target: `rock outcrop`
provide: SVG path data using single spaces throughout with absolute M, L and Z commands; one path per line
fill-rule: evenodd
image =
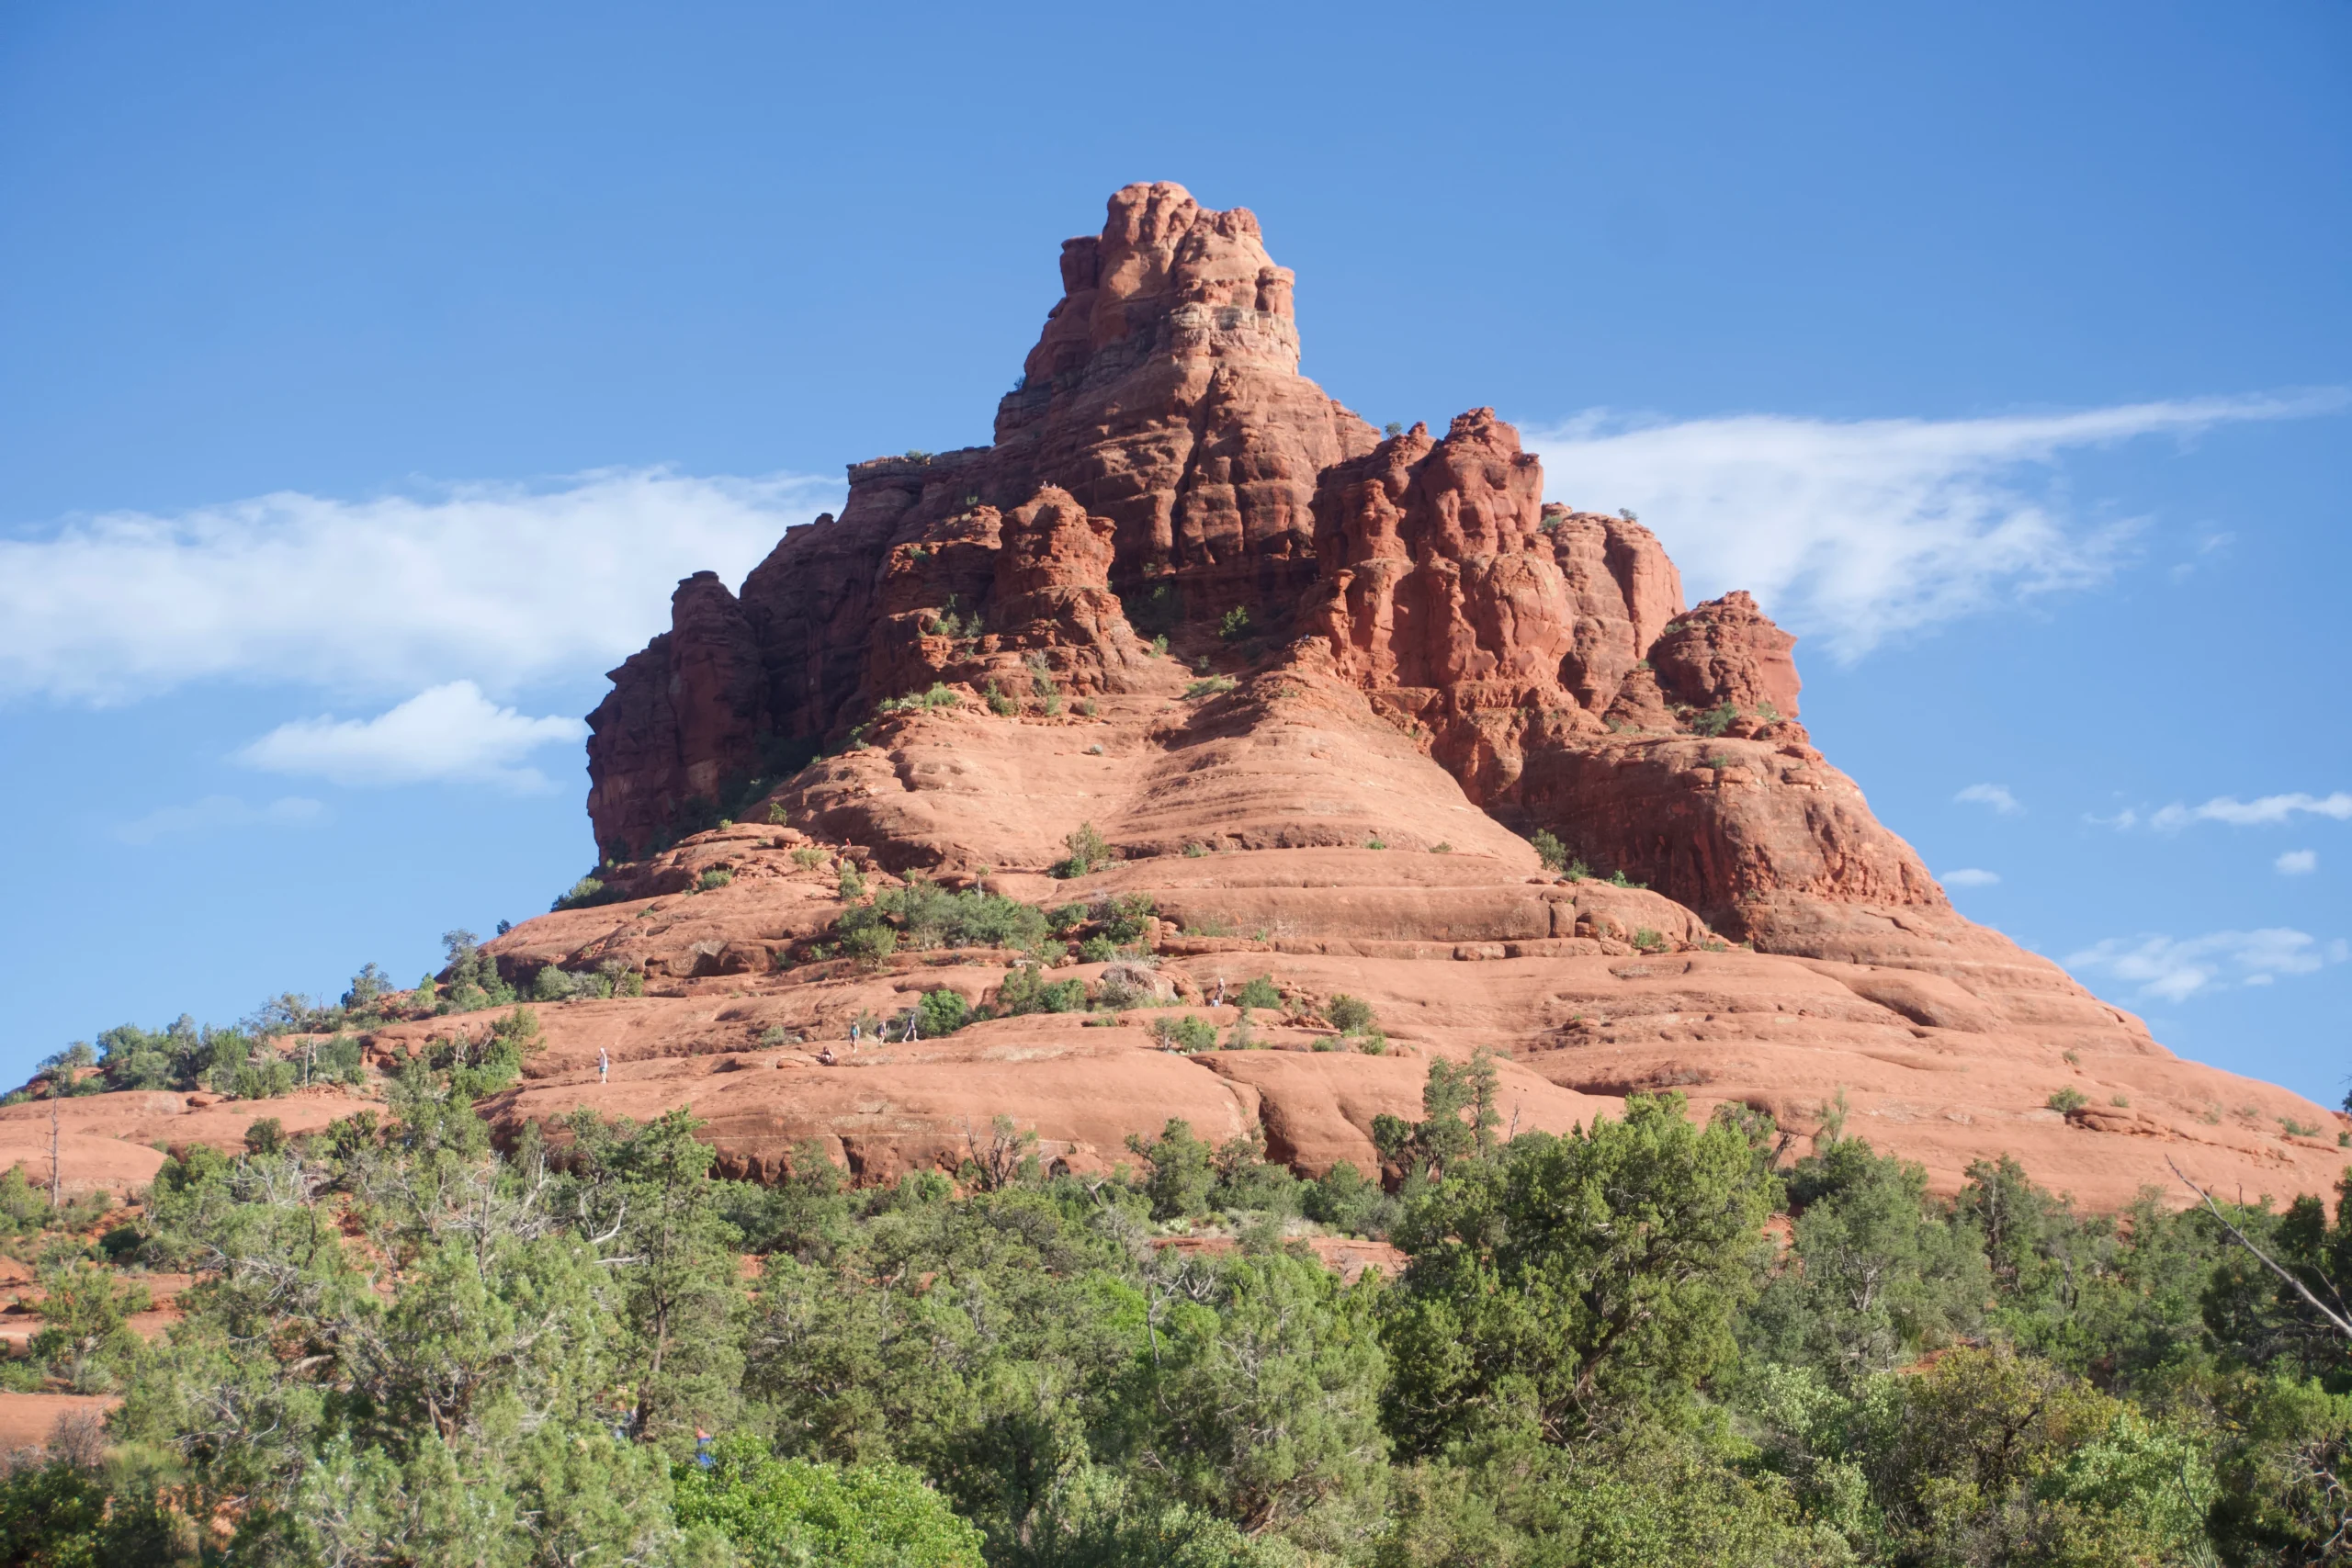
M 2325 1191 L 2343 1165 L 2339 1118 L 2284 1091 L 2179 1060 L 2052 964 L 1958 917 L 1922 864 L 1802 728 L 1792 639 L 1741 592 L 1689 608 L 1674 565 L 1639 523 L 1544 504 L 1541 461 L 1490 409 L 1382 436 L 1301 376 L 1291 275 L 1269 258 L 1256 220 L 1159 184 L 1119 191 L 1101 232 L 1064 245 L 1060 294 L 985 447 L 854 464 L 842 514 L 792 529 L 736 592 L 706 572 L 679 584 L 670 629 L 622 665 L 592 720 L 590 807 L 614 903 L 527 920 L 492 945 L 511 977 L 617 967 L 644 976 L 648 996 L 543 1008 L 548 1048 L 488 1111 L 508 1130 L 582 1106 L 637 1116 L 692 1104 L 732 1173 L 772 1179 L 810 1138 L 866 1180 L 957 1162 L 1001 1113 L 1036 1130 L 1050 1158 L 1099 1168 L 1170 1115 L 1219 1138 L 1253 1129 L 1302 1169 L 1374 1162 L 1373 1116 L 1414 1113 L 1429 1057 L 1507 1050 L 1505 1112 L 1521 1127 L 1565 1128 L 1651 1089 L 1770 1111 L 1800 1146 L 1838 1119 L 1957 1187 L 1970 1160 L 2013 1152 L 2044 1182 L 2110 1204 L 2182 1168 L 2247 1192 Z M 1145 898 L 1162 1009 L 992 1018 L 941 1040 L 876 1044 L 865 1025 L 942 987 L 978 1005 L 1001 998 L 1014 953 L 913 950 L 857 964 L 831 951 L 848 863 L 878 886 L 918 875 L 1048 906 Z M 1233 1031 L 1229 990 L 1262 974 L 1287 999 L 1249 1021 L 1264 1050 L 1178 1055 L 1144 1025 L 1185 1015 Z M 1339 994 L 1372 1004 L 1391 1049 L 1366 1056 L 1324 1021 Z M 1121 857 L 1057 869 L 1082 827 Z M 384 1062 L 448 1024 L 379 1031 Z M 1528 841 L 1541 829 L 1577 863 L 1547 869 Z M 1065 959 L 1055 978 L 1099 979 L 1101 966 Z

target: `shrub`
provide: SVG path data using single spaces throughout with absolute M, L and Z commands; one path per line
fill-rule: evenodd
M 1363 1235 L 1377 1236 L 1385 1235 L 1396 1209 L 1377 1182 L 1365 1178 L 1351 1162 L 1342 1160 L 1305 1189 L 1302 1206 L 1307 1217 L 1331 1228 Z
M 1366 840 L 1363 847 L 1369 850 L 1380 850 L 1385 851 L 1387 847 L 1386 841 L 1376 834 Z
M 2088 1104 L 2088 1096 L 2072 1086 L 2066 1086 L 2052 1093 L 2045 1101 L 2047 1108 L 2068 1114 Z
M 1211 675 L 1190 682 L 1182 694 L 1185 701 L 1228 693 L 1235 689 L 1236 682 L 1230 677 L 1223 675 Z
M 557 897 L 550 906 L 552 912 L 589 908 L 611 901 L 614 896 L 608 896 L 605 884 L 594 875 L 583 875 L 564 894 Z
M 730 885 L 733 879 L 732 872 L 723 868 L 713 867 L 703 872 L 697 882 L 695 891 L 706 892 Z
M 1250 615 L 1247 607 L 1238 605 L 1229 609 L 1221 618 L 1217 634 L 1221 640 L 1231 641 L 1247 635 L 1250 625 Z
M 1216 1044 L 1216 1028 L 1204 1020 L 1192 1014 L 1178 1018 L 1160 1017 L 1153 1020 L 1150 1028 L 1153 1041 L 1164 1048 L 1189 1054 L 1209 1050 Z
M 963 996 L 954 990 L 943 987 L 924 994 L 916 1009 L 920 1029 L 925 1036 L 938 1037 L 953 1033 L 970 1020 L 970 1007 Z
M 1172 1117 L 1165 1123 L 1159 1137 L 1148 1142 L 1138 1134 L 1129 1134 L 1125 1146 L 1151 1168 L 1143 1186 L 1155 1219 L 1181 1218 L 1204 1213 L 1216 1175 L 1212 1145 L 1194 1136 L 1188 1122 Z
M 1632 945 L 1641 952 L 1651 953 L 1663 951 L 1668 944 L 1667 940 L 1661 933 L 1651 928 L 1643 927 L 1636 929 L 1632 937 Z
M 1566 863 L 1566 850 L 1560 840 L 1548 829 L 1538 829 L 1530 840 L 1544 868 L 1555 872 L 1562 870 Z
M 770 824 L 781 825 L 789 821 L 789 810 L 782 801 L 771 801 L 768 806 L 765 818 Z
M 1046 916 L 1034 908 L 999 895 L 971 889 L 953 894 L 921 877 L 913 877 L 902 887 L 877 895 L 873 907 L 878 915 L 898 922 L 910 949 L 925 950 L 944 945 L 1004 947 L 1034 950 L 1046 939 Z
M 1105 934 L 1113 942 L 1124 946 L 1140 942 L 1147 933 L 1150 922 L 1156 916 L 1156 905 L 1147 895 L 1127 895 L 1112 900 L 1101 909 L 1099 916 Z
M 981 1568 L 981 1535 L 976 1527 L 956 1514 L 914 1469 L 892 1462 L 841 1467 L 799 1459 L 775 1460 L 760 1438 L 738 1435 L 720 1439 L 708 1468 L 681 1461 L 673 1468 L 674 1517 L 686 1530 L 710 1529 L 723 1536 L 735 1549 L 729 1556 L 753 1568 L 822 1562 L 869 1568 Z
M 593 994 L 596 987 L 594 978 L 570 975 L 557 964 L 549 964 L 541 968 L 532 981 L 531 995 L 535 1001 L 548 1003 L 563 1002 L 584 991 Z
M 1203 858 L 1209 852 L 1205 846 L 1196 841 L 1184 846 L 1182 853 L 1186 858 Z
M 1150 645 L 1151 653 L 1158 657 L 1166 657 L 1169 651 L 1169 637 L 1164 634 L 1153 637 Z
M 1112 863 L 1116 857 L 1113 848 L 1090 820 L 1083 823 L 1065 837 L 1065 846 L 1069 852 L 1067 858 L 1054 866 L 1050 874 L 1065 879 L 1083 876 Z
M 1085 983 L 1075 978 L 1051 983 L 1045 980 L 1042 965 L 1030 964 L 1008 973 L 999 989 L 996 999 L 997 1012 L 1008 1016 L 1042 1012 L 1068 1013 L 1084 1010 L 1087 1000 Z
M 1238 992 L 1237 1005 L 1245 1008 L 1277 1009 L 1281 1004 L 1281 993 L 1270 976 L 1261 976 L 1247 981 Z
M 1701 735 L 1712 738 L 1720 737 L 1738 716 L 1738 710 L 1735 704 L 1726 701 L 1709 710 L 1693 721 L 1693 727 Z
M 1331 1024 L 1344 1034 L 1354 1035 L 1363 1033 L 1372 1029 L 1375 1022 L 1375 1012 L 1369 1003 L 1359 998 L 1343 993 L 1333 996 L 1323 1010 Z
M 1430 852 L 1439 854 L 1452 853 L 1453 846 L 1448 842 L 1442 840 L 1430 847 Z
M 1089 937 L 1080 943 L 1079 949 L 1082 962 L 1106 964 L 1114 962 L 1120 956 L 1118 947 L 1108 936 L 1099 934 Z
M 1580 858 L 1570 862 L 1565 869 L 1564 874 L 1570 883 L 1579 883 L 1591 878 L 1592 874 L 1589 866 Z
M 810 845 L 797 847 L 791 852 L 791 860 L 796 867 L 802 870 L 814 870 L 823 865 L 829 857 L 822 849 Z
M 1019 712 L 1019 705 L 1016 700 L 1001 692 L 995 681 L 991 678 L 985 685 L 983 694 L 991 712 L 1000 716 L 1012 716 Z
M 2290 1117 L 2279 1117 L 2279 1124 L 2287 1135 L 2308 1138 L 2318 1138 L 2321 1130 L 2316 1126 L 2304 1124 Z
M 856 959 L 869 967 L 878 967 L 893 956 L 899 948 L 899 932 L 888 924 L 878 922 L 863 925 L 844 935 L 841 945 L 844 955 Z

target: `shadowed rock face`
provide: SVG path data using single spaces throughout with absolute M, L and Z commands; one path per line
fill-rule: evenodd
M 550 1056 L 494 1112 L 509 1126 L 585 1104 L 634 1114 L 691 1102 L 734 1171 L 775 1175 L 796 1138 L 815 1137 L 865 1177 L 956 1161 L 973 1126 L 1012 1113 L 1076 1165 L 1116 1158 L 1120 1136 L 1182 1113 L 1206 1130 L 1255 1125 L 1304 1168 L 1371 1159 L 1370 1116 L 1414 1111 L 1425 1057 L 1509 1046 L 1526 1126 L 1566 1126 L 1638 1089 L 1682 1088 L 1697 1110 L 1736 1100 L 1808 1133 L 1843 1093 L 1854 1131 L 1922 1160 L 1948 1190 L 1973 1158 L 2007 1151 L 2091 1202 L 2121 1202 L 2175 1157 L 2207 1179 L 2278 1192 L 2326 1190 L 2341 1163 L 2332 1112 L 2177 1058 L 2049 963 L 1958 917 L 1919 860 L 1808 740 L 1790 637 L 1740 592 L 1688 608 L 1674 564 L 1639 523 L 1544 504 L 1541 462 L 1489 409 L 1383 438 L 1299 374 L 1292 276 L 1268 257 L 1256 220 L 1159 183 L 1117 192 L 1102 231 L 1064 244 L 1061 292 L 985 447 L 854 464 L 842 513 L 790 531 L 735 594 L 707 572 L 679 584 L 670 629 L 621 666 L 592 719 L 590 811 L 620 904 L 526 921 L 494 946 L 514 975 L 620 961 L 650 976 L 650 998 L 548 1008 Z M 785 852 L 849 852 L 876 877 L 925 874 L 1043 903 L 1127 893 L 1153 898 L 1163 976 L 1208 1017 L 1219 986 L 1271 972 L 1308 1009 L 1342 990 L 1377 1004 L 1398 1055 L 1297 1055 L 1330 1033 L 1273 1028 L 1275 1052 L 1195 1059 L 1154 1051 L 1140 1028 L 1023 1016 L 833 1066 L 758 1044 L 765 1029 L 844 1041 L 847 1020 L 943 984 L 986 1000 L 1011 956 L 907 957 L 877 972 L 808 961 L 842 908 L 831 870 L 797 867 Z M 1084 823 L 1126 857 L 1073 885 L 1046 875 Z M 1521 834 L 1553 832 L 1590 877 L 1547 873 Z M 608 1087 L 582 1077 L 597 1048 L 628 1066 Z M 708 868 L 733 883 L 685 900 Z

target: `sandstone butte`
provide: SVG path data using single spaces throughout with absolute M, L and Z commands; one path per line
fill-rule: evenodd
M 854 464 L 842 513 L 792 528 L 736 592 L 707 571 L 677 585 L 671 627 L 622 664 L 591 720 L 589 806 L 611 901 L 524 921 L 492 945 L 507 977 L 625 964 L 647 977 L 646 997 L 542 1005 L 547 1048 L 483 1111 L 504 1133 L 580 1109 L 639 1118 L 690 1106 L 730 1175 L 775 1179 L 808 1138 L 865 1182 L 958 1163 L 1005 1114 L 1077 1170 L 1116 1163 L 1125 1136 L 1181 1116 L 1211 1139 L 1261 1128 L 1270 1154 L 1312 1174 L 1343 1158 L 1374 1168 L 1373 1116 L 1414 1115 L 1430 1058 L 1498 1051 L 1506 1122 L 1556 1132 L 1619 1110 L 1630 1091 L 1679 1089 L 1698 1117 L 1730 1100 L 1770 1111 L 1798 1154 L 1836 1125 L 1920 1163 L 1948 1192 L 1973 1159 L 2013 1154 L 2041 1183 L 2103 1209 L 2153 1184 L 2185 1201 L 2167 1162 L 2228 1195 L 2327 1192 L 2344 1167 L 2346 1118 L 2278 1088 L 2180 1059 L 2052 964 L 1958 916 L 1921 862 L 1807 739 L 1790 637 L 1740 592 L 1691 607 L 1659 543 L 1635 521 L 1544 504 L 1540 461 L 1489 409 L 1385 436 L 1301 375 L 1291 272 L 1272 263 L 1251 212 L 1209 210 L 1164 182 L 1119 190 L 1101 231 L 1063 244 L 1061 291 L 985 446 Z M 984 1003 L 1015 963 L 1008 951 L 903 951 L 879 969 L 809 955 L 842 914 L 837 863 L 885 888 L 913 875 L 1045 905 L 1145 894 L 1166 1010 L 1001 1017 L 932 1041 L 851 1043 L 853 1020 L 893 1017 L 940 987 Z M 166 1143 L 233 1140 L 263 1112 L 300 1133 L 352 1109 L 337 1092 L 251 1104 L 151 1093 L 72 1099 L 62 1110 L 68 1174 L 123 1186 L 145 1179 Z M 1295 1003 L 1253 1018 L 1263 1050 L 1160 1050 L 1146 1024 L 1188 1012 L 1232 1027 L 1231 991 L 1264 974 Z M 1392 1043 L 1385 1055 L 1337 1049 L 1322 1009 L 1342 992 L 1370 1001 Z M 0 1109 L 0 1159 L 47 1171 L 49 1107 Z M 491 1017 L 399 1023 L 370 1037 L 379 1062 Z M 1084 823 L 1119 857 L 1071 880 L 1049 874 Z M 1528 838 L 1544 829 L 1596 874 L 1575 881 L 1544 869 Z

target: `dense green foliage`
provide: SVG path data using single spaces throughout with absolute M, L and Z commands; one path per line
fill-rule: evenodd
M 581 1115 L 494 1152 L 471 1100 L 530 1049 L 537 1021 L 517 1006 L 400 1073 L 387 1105 L 302 1139 L 259 1123 L 239 1158 L 195 1146 L 166 1162 L 136 1224 L 107 1229 L 96 1210 L 53 1213 L 18 1175 L 0 1179 L 6 1245 L 37 1262 L 44 1317 L 13 1384 L 121 1393 L 108 1426 L 0 1479 L 0 1542 L 9 1562 L 48 1563 L 868 1565 L 872 1568 L 1585 1568 L 2239 1564 L 2340 1562 L 2352 1537 L 2352 1347 L 2225 1230 L 2225 1218 L 2323 1295 L 2352 1266 L 2352 1201 L 2174 1213 L 2151 1197 L 2119 1216 L 2081 1216 L 2008 1160 L 1979 1164 L 1956 1201 L 1934 1198 L 1918 1169 L 1832 1134 L 1791 1166 L 1770 1118 L 1732 1106 L 1694 1125 L 1678 1097 L 1645 1098 L 1568 1135 L 1503 1135 L 1491 1060 L 1430 1063 L 1420 1120 L 1380 1120 L 1385 1184 L 1347 1164 L 1302 1182 L 1250 1134 L 1215 1141 L 1171 1119 L 1112 1177 L 1049 1175 L 1034 1135 L 1002 1116 L 970 1133 L 958 1168 L 857 1192 L 812 1143 L 773 1187 L 722 1180 L 684 1111 L 641 1126 Z M 129 1266 L 193 1272 L 184 1323 L 151 1345 L 125 1326 L 142 1301 Z M 1317 1232 L 1388 1236 L 1407 1262 L 1347 1283 L 1307 1247 Z

